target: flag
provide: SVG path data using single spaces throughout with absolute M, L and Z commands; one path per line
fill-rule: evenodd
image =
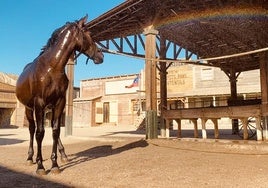
M 139 81 L 139 76 L 137 76 L 133 81 L 131 85 L 127 86 L 124 87 L 127 88 L 138 87 Z

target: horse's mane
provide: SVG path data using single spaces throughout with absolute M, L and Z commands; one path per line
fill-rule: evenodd
M 60 34 L 69 26 L 75 22 L 67 22 L 66 24 L 61 27 L 57 29 L 52 33 L 50 38 L 48 40 L 46 45 L 41 48 L 41 52 L 40 52 L 39 56 L 45 52 L 49 47 L 55 44 Z

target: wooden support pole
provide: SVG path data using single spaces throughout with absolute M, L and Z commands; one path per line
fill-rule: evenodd
M 166 121 L 166 128 L 165 133 L 165 137 L 168 138 L 170 137 L 169 126 L 169 125 L 171 121 L 168 119 Z
M 182 137 L 181 122 L 181 119 L 176 119 L 175 121 L 177 122 L 178 128 L 177 137 L 180 138 Z
M 67 67 L 67 76 L 69 80 L 69 83 L 66 95 L 66 99 L 65 116 L 65 136 L 67 136 L 72 135 L 72 131 L 73 113 L 73 96 L 74 78 L 74 62 L 73 58 L 71 58 L 68 60 Z
M 231 68 L 229 76 L 230 85 L 231 95 L 231 99 L 232 101 L 237 100 L 237 79 L 238 75 L 237 77 L 236 72 L 233 68 Z M 238 125 L 238 119 L 232 119 L 232 134 L 238 134 L 239 130 Z
M 262 53 L 264 54 L 260 54 L 260 74 L 261 90 L 262 104 L 264 105 L 268 103 L 268 92 L 267 94 L 268 88 L 268 60 L 267 53 Z
M 192 123 L 193 121 L 194 127 L 194 138 L 198 138 L 199 137 L 198 134 L 198 128 L 197 119 L 191 119 Z
M 259 116 L 260 117 L 256 117 L 256 127 L 257 141 L 259 141 L 263 140 L 262 132 L 261 121 L 261 117 Z
M 240 118 L 241 122 L 242 122 L 243 130 L 243 138 L 244 140 L 248 140 L 249 136 L 248 131 L 247 125 L 248 127 L 248 118 Z
M 157 123 L 158 123 L 157 119 L 157 115 L 155 110 L 148 110 L 146 113 L 146 139 L 150 139 L 157 138 L 157 128 L 158 130 Z
M 147 118 L 146 133 L 146 138 L 148 139 L 152 139 L 157 138 L 158 133 L 157 132 L 157 127 L 153 127 L 158 125 L 157 124 L 157 123 L 151 121 L 157 121 L 157 90 L 156 92 L 157 87 L 156 82 L 156 62 L 148 59 L 152 59 L 156 57 L 156 36 L 159 32 L 152 27 L 154 26 L 150 26 L 146 28 L 145 28 L 144 32 L 145 38 L 145 56 L 146 60 L 145 65 L 145 87 L 146 103 L 146 107 L 147 115 L 150 114 L 156 117 L 153 117 Z
M 214 126 L 214 135 L 215 139 L 218 139 L 219 137 L 218 122 L 218 119 L 214 119 L 214 118 L 210 120 L 213 122 Z
M 267 129 L 268 121 L 268 117 L 266 116 L 264 116 L 263 119 L 263 140 L 268 140 L 268 133 Z
M 161 136 L 165 135 L 165 129 L 166 131 L 165 124 L 165 120 L 163 117 L 162 112 L 165 110 L 167 110 L 167 67 L 165 62 L 161 62 L 163 63 L 160 63 L 159 71 L 160 77 L 160 114 L 160 130 Z M 166 57 L 166 41 L 161 35 L 160 37 L 160 59 L 165 59 Z
M 202 137 L 203 139 L 207 139 L 206 125 L 207 119 L 205 118 L 201 118 L 202 128 Z
M 268 54 L 267 52 L 265 53 L 258 54 L 260 55 L 260 76 L 261 88 L 262 106 L 262 113 L 264 121 L 263 122 L 263 140 L 268 140 Z

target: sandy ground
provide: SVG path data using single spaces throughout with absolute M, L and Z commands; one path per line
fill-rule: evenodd
M 169 139 L 163 139 L 145 140 L 144 132 L 136 132 L 135 127 L 105 126 L 103 127 L 81 128 L 75 128 L 73 131 L 73 136 L 64 136 L 64 129 L 62 129 L 62 138 L 69 160 L 68 164 L 59 162 L 62 173 L 55 175 L 48 172 L 51 165 L 50 157 L 51 149 L 51 130 L 47 127 L 44 142 L 43 153 L 44 165 L 47 170 L 47 175 L 41 176 L 35 174 L 36 165 L 30 166 L 26 165 L 29 132 L 26 128 L 12 129 L 0 129 L 0 187 L 118 187 L 231 187 L 268 187 L 268 143 L 264 142 L 249 141 L 245 141 L 234 139 L 225 132 L 220 132 L 222 139 L 216 140 L 211 138 L 206 140 L 192 138 L 192 131 L 183 131 L 184 138 L 180 139 L 173 138 Z

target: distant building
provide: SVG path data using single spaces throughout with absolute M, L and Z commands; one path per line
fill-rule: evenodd
M 109 77 L 90 79 L 86 80 L 82 80 L 80 86 L 80 98 L 74 99 L 74 109 L 73 126 L 83 127 L 84 126 L 95 126 L 105 124 L 113 125 L 124 124 L 128 125 L 133 123 L 139 109 L 138 105 L 141 100 L 142 94 L 140 90 L 142 86 L 140 82 L 142 75 L 138 74 L 134 74 L 130 75 L 125 75 Z
M 129 125 L 134 124 L 137 126 L 144 121 L 145 113 L 145 98 L 144 85 L 145 81 L 144 70 L 140 73 L 127 75 L 89 79 L 80 81 L 80 98 L 74 99 L 74 113 L 73 126 L 77 127 L 94 126 L 105 124 L 118 125 Z M 168 69 L 167 80 L 167 86 L 168 104 L 167 109 L 174 109 L 194 107 L 222 106 L 226 106 L 230 95 L 230 86 L 229 79 L 225 73 L 218 68 L 189 65 L 174 64 Z M 237 81 L 238 98 L 251 99 L 256 99 L 260 98 L 260 89 L 259 70 L 255 70 L 241 73 Z M 159 99 L 159 81 L 157 90 Z
M 17 110 L 18 105 L 17 100 L 15 94 L 15 89 L 16 81 L 17 77 L 14 75 L 2 73 L 0 71 L 0 127 L 6 127 L 11 125 L 15 125 L 15 124 L 17 120 L 18 116 L 20 116 L 19 112 Z
M 17 126 L 18 127 L 28 126 L 28 121 L 26 120 L 25 113 L 25 108 L 17 99 L 15 93 L 16 82 L 19 76 L 10 74 L 2 73 L 0 71 L 0 128 L 3 127 Z M 80 89 L 81 88 L 75 87 L 74 86 L 74 90 L 73 97 L 75 98 L 79 97 Z M 47 120 L 46 118 L 45 125 L 49 125 L 50 123 L 48 118 Z M 49 114 L 47 114 L 47 117 L 49 117 Z M 62 124 L 64 125 L 64 121 L 62 121 L 63 123 Z
M 137 127 L 144 122 L 145 114 L 145 76 L 142 69 L 140 73 L 127 75 L 122 75 L 107 77 L 87 79 L 80 82 L 80 88 L 74 88 L 73 113 L 73 127 L 81 127 L 107 125 L 136 125 Z M 189 65 L 174 64 L 168 69 L 167 80 L 167 92 L 168 100 L 167 109 L 176 109 L 193 107 L 226 106 L 230 95 L 230 85 L 229 80 L 225 73 L 218 68 Z M 28 126 L 24 113 L 24 106 L 16 100 L 15 91 L 15 85 L 17 76 L 0 73 L 0 127 L 12 125 L 21 126 Z M 239 98 L 248 99 L 259 99 L 261 94 L 260 91 L 260 73 L 258 69 L 252 71 L 244 72 L 240 74 L 237 80 L 237 90 Z M 159 82 L 158 80 L 157 92 L 159 100 Z M 46 125 L 49 125 L 49 120 L 47 118 Z

